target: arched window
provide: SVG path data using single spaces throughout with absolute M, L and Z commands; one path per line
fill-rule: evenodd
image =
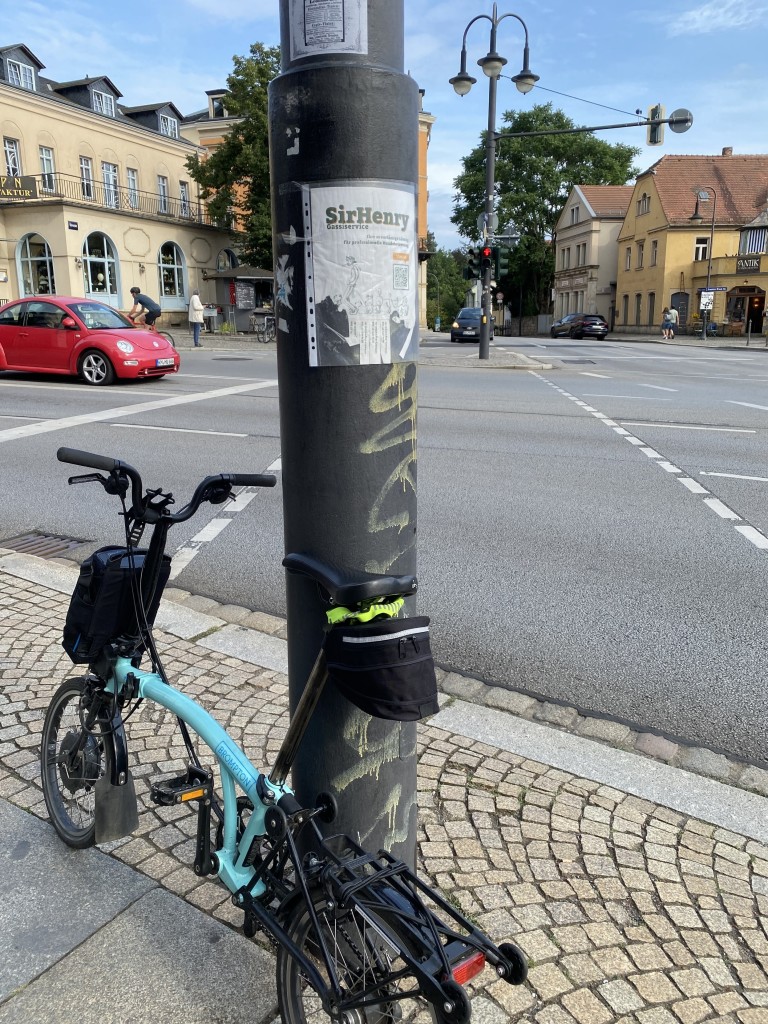
M 185 262 L 182 250 L 176 243 L 166 242 L 161 246 L 158 267 L 160 299 L 162 308 L 176 309 L 185 302 Z
M 220 250 L 217 256 L 216 267 L 217 271 L 232 269 L 239 266 L 239 261 L 236 255 L 231 249 L 227 248 Z
M 117 307 L 118 303 L 117 270 L 117 260 L 115 248 L 108 236 L 101 232 L 92 232 L 85 240 L 83 247 L 83 277 L 84 293 L 86 297 L 99 299 L 107 304 Z
M 46 240 L 39 234 L 32 233 L 25 236 L 20 240 L 17 251 L 17 257 L 19 268 L 19 279 L 21 283 L 21 295 L 34 295 L 55 294 L 56 290 L 52 255 Z

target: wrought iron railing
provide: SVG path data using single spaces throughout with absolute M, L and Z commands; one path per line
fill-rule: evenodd
M 180 222 L 211 225 L 226 230 L 232 227 L 231 217 L 224 221 L 211 217 L 204 204 L 183 198 L 174 198 L 162 193 L 150 193 L 129 187 L 56 173 L 42 173 L 34 176 L 37 186 L 37 197 L 32 199 L 8 200 L 7 203 L 36 203 L 42 201 L 63 201 L 176 221 Z

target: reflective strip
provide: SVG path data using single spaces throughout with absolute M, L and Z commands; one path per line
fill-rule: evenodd
M 341 638 L 343 643 L 363 644 L 381 642 L 386 640 L 395 639 L 429 633 L 428 627 L 418 627 L 394 633 L 368 637 L 353 637 L 345 636 Z

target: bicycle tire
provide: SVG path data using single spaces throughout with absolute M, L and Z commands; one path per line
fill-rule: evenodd
M 359 994 L 364 990 L 379 989 L 382 1002 L 355 1011 L 363 1024 L 392 1024 L 413 1020 L 428 1009 L 428 1002 L 414 991 L 414 978 L 409 975 L 393 981 L 392 977 L 406 966 L 397 952 L 376 927 L 379 917 L 370 911 L 366 911 L 366 921 L 355 906 L 343 910 L 328 907 L 326 895 L 318 893 L 313 896 L 313 904 L 330 957 L 347 998 Z M 277 951 L 276 978 L 278 1005 L 283 1024 L 318 1024 L 329 1019 L 318 995 L 309 984 L 299 963 L 291 957 L 283 945 Z M 328 972 L 307 906 L 301 901 L 286 926 L 287 934 L 313 964 L 327 983 Z M 398 992 L 410 992 L 405 998 L 398 998 Z
M 173 348 L 176 348 L 176 344 L 174 339 L 172 335 L 168 332 L 163 330 L 158 330 L 157 333 L 163 337 L 171 344 Z
M 110 773 L 114 760 L 114 742 L 106 709 L 102 710 L 76 759 L 65 760 L 66 753 L 82 735 L 81 707 L 87 692 L 87 680 L 83 677 L 65 680 L 54 694 L 44 719 L 40 751 L 42 788 L 51 823 L 62 840 L 72 848 L 83 849 L 95 844 L 95 784 L 98 778 Z

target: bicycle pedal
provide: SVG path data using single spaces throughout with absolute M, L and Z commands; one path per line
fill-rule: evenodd
M 150 797 L 153 802 L 162 806 L 170 806 L 197 800 L 204 800 L 212 798 L 213 780 L 212 773 L 205 769 L 190 765 L 183 775 L 172 777 L 155 782 L 150 785 Z

